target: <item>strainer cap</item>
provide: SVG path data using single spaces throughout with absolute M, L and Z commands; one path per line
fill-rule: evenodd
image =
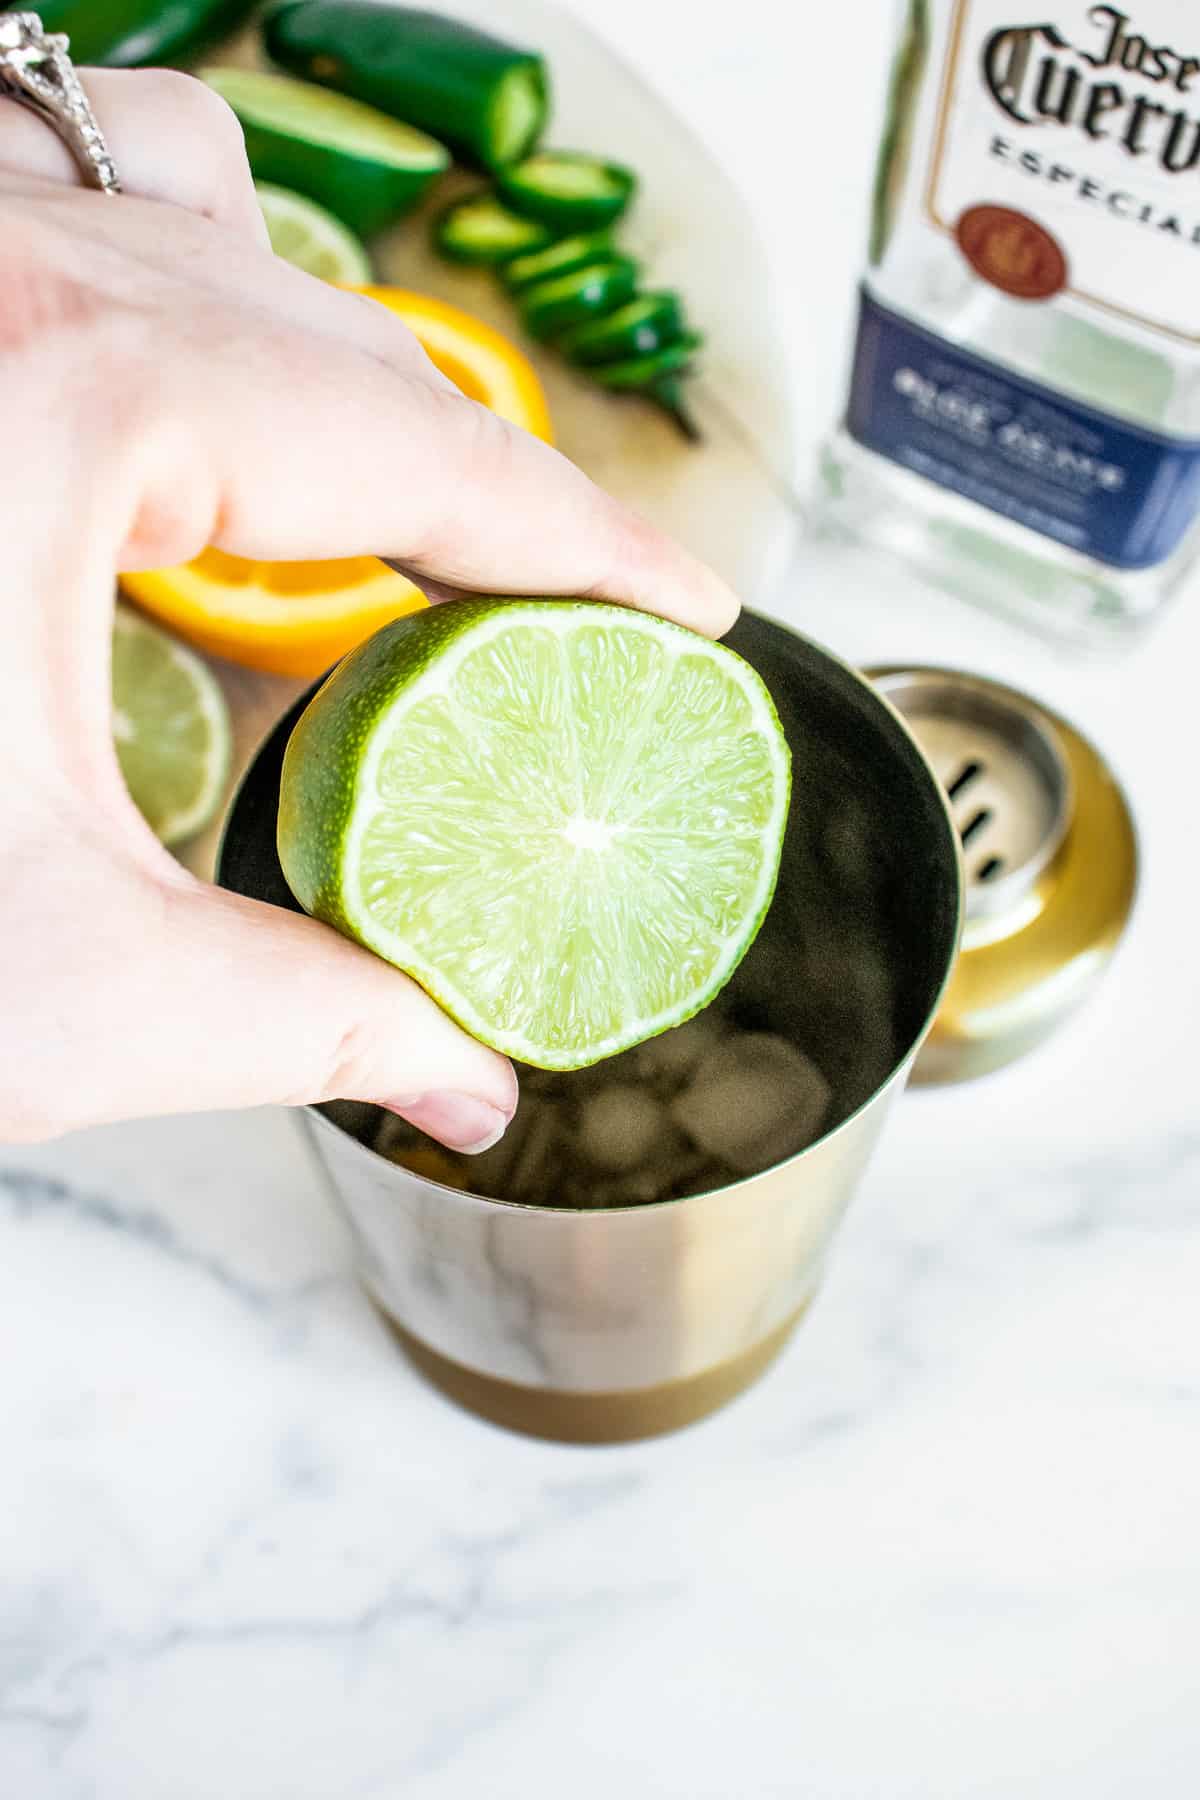
M 1098 750 L 1064 720 L 1017 690 L 970 673 L 932 667 L 890 667 L 867 670 L 868 676 L 906 721 L 944 788 L 962 845 L 965 888 L 965 921 L 961 951 L 937 1018 L 916 1065 L 915 1081 L 962 1080 L 999 1067 L 1035 1047 L 1085 999 L 1110 962 L 1131 913 L 1137 878 L 1137 844 L 1128 804 Z

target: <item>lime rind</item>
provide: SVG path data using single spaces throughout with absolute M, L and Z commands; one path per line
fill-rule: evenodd
M 449 154 L 443 145 L 429 135 L 362 102 L 287 76 L 218 66 L 201 70 L 201 78 L 228 102 L 238 116 L 279 135 L 400 170 L 437 172 L 449 166 Z
M 668 1029 L 702 1009 L 727 981 L 758 930 L 773 895 L 790 792 L 789 757 L 775 709 L 759 676 L 730 650 L 649 615 L 581 602 L 464 602 L 421 622 L 426 639 L 391 626 L 333 676 L 293 738 L 300 769 L 320 785 L 298 795 L 286 769 L 279 835 L 285 870 L 302 903 L 412 975 L 468 1032 L 525 1063 L 561 1069 L 585 1066 Z

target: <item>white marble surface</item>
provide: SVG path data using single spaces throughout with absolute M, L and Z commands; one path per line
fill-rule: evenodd
M 565 1792 L 580 1800 L 909 1800 L 1186 1800 L 1200 1789 L 1200 1135 L 1195 1094 L 1197 843 L 1191 736 L 1200 593 L 1192 594 L 1134 658 L 1088 668 L 854 556 L 805 555 L 782 606 L 847 656 L 961 661 L 1032 686 L 1103 742 L 1130 789 L 1143 835 L 1145 886 L 1126 950 L 1086 1016 L 1029 1063 L 966 1090 L 904 1096 L 842 1237 L 827 1289 L 795 1343 L 762 1384 L 722 1415 L 672 1440 L 619 1450 L 567 1450 L 511 1438 L 455 1412 L 408 1372 L 353 1284 L 347 1240 L 286 1114 L 161 1121 L 0 1154 L 0 1793 L 16 1800 L 514 1800 Z M 757 0 L 730 9 L 645 0 L 577 0 L 707 132 L 771 227 L 778 303 L 793 321 L 803 451 L 835 406 L 882 65 L 882 5 L 846 0 L 823 17 Z

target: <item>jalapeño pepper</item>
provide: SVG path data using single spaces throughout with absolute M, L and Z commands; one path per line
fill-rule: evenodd
M 514 46 L 459 21 L 435 13 L 363 0 L 286 0 L 266 17 L 263 40 L 271 57 L 284 68 L 366 102 L 447 142 L 461 159 L 492 168 L 523 157 L 539 137 L 549 109 L 548 74 L 541 55 Z

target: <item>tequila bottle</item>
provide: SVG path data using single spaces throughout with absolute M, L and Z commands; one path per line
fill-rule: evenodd
M 1120 638 L 1154 617 L 1200 555 L 1200 9 L 1195 0 L 1126 0 L 1131 9 L 1074 0 L 906 0 L 881 144 L 849 397 L 842 425 L 823 450 L 817 524 L 897 551 L 945 586 L 1076 638 Z

